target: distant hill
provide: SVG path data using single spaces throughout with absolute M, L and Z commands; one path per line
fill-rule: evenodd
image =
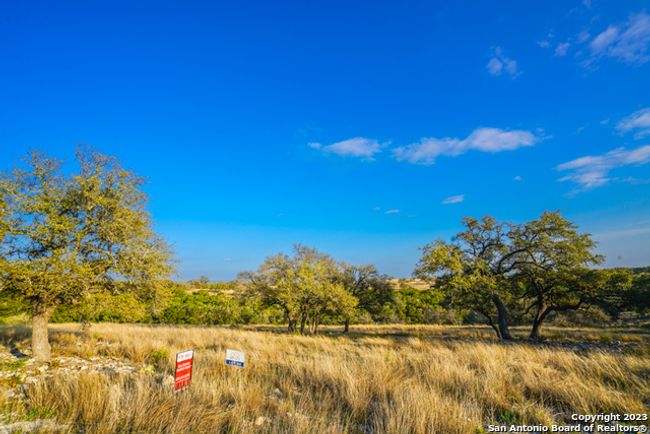
M 431 287 L 431 283 L 417 278 L 399 278 L 401 279 L 394 278 L 388 280 L 395 289 L 407 288 L 411 288 L 419 290 L 426 290 Z
M 195 281 L 187 282 L 178 282 L 179 286 L 183 287 L 187 293 L 192 293 L 200 291 L 206 291 L 209 293 L 219 293 L 229 295 L 233 295 L 239 290 L 243 289 L 242 282 L 236 281 L 203 284 Z M 430 283 L 418 278 L 393 278 L 388 280 L 391 285 L 396 289 L 411 288 L 424 291 L 430 288 Z

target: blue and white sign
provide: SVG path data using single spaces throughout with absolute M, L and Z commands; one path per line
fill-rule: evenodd
M 245 364 L 245 356 L 244 352 L 239 351 L 230 349 L 226 349 L 226 364 L 228 365 L 237 366 L 243 368 Z

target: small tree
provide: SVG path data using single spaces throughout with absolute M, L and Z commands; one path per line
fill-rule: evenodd
M 604 283 L 601 274 L 589 271 L 586 267 L 602 263 L 603 257 L 592 252 L 596 245 L 589 234 L 578 232 L 576 225 L 563 217 L 557 212 L 544 212 L 539 218 L 515 228 L 511 234 L 516 253 L 517 279 L 523 291 L 522 297 L 530 302 L 525 312 L 533 311 L 533 321 L 530 337 L 534 339 L 539 338 L 542 324 L 551 312 L 577 309 L 596 299 Z
M 533 319 L 530 336 L 531 339 L 540 339 L 543 324 L 551 314 L 581 309 L 586 310 L 594 306 L 598 306 L 611 315 L 615 315 L 619 304 L 618 299 L 628 291 L 632 281 L 631 276 L 626 270 L 618 270 L 612 269 L 606 270 L 579 268 L 559 271 L 549 271 L 541 273 L 527 289 L 526 296 L 533 299 Z
M 372 315 L 377 315 L 381 314 L 385 306 L 395 301 L 395 290 L 386 277 L 379 274 L 379 273 L 374 265 L 365 265 L 357 266 L 341 263 L 340 265 L 341 271 L 337 280 L 340 281 L 346 291 L 358 300 L 357 311 L 361 310 L 369 313 Z M 350 323 L 350 319 L 354 312 L 352 310 L 349 314 L 344 316 L 344 333 L 349 332 Z
M 18 168 L 0 177 L 0 196 L 3 202 L 0 254 L 4 288 L 15 293 L 29 301 L 32 313 L 32 352 L 35 359 L 45 361 L 50 360 L 50 348 L 48 336 L 48 321 L 57 305 L 72 303 L 93 293 L 121 288 L 155 288 L 159 281 L 170 273 L 170 251 L 164 242 L 152 232 L 150 218 L 145 209 L 146 197 L 141 189 L 142 179 L 121 167 L 114 159 L 86 149 L 77 151 L 78 173 L 68 176 L 61 170 L 61 162 L 38 153 L 29 154 L 26 170 Z
M 513 248 L 509 238 L 511 225 L 500 223 L 490 216 L 485 216 L 481 220 L 465 217 L 463 223 L 466 229 L 455 236 L 452 242 L 437 241 L 424 247 L 422 256 L 415 270 L 415 275 L 431 282 L 440 289 L 449 294 L 454 303 L 473 309 L 484 316 L 499 338 L 504 339 L 511 339 L 509 328 L 506 301 L 511 296 L 509 277 L 515 266 L 514 259 L 516 252 Z
M 307 331 L 315 333 L 324 316 L 349 316 L 356 305 L 357 301 L 338 280 L 339 274 L 335 261 L 329 256 L 304 246 L 295 245 L 293 256 L 279 254 L 266 259 L 256 272 L 248 272 L 240 274 L 240 278 L 246 282 L 249 294 L 261 298 L 264 304 L 280 306 L 285 312 L 290 333 L 296 331 L 300 320 L 299 330 L 302 335 Z
M 280 307 L 284 311 L 288 326 L 288 331 L 292 332 L 296 331 L 296 327 L 299 309 L 299 289 L 296 284 L 295 272 L 292 259 L 288 256 L 283 254 L 279 254 L 266 258 L 257 271 L 251 272 L 243 272 L 239 274 L 239 278 L 246 286 L 245 296 L 259 299 L 263 305 Z
M 619 303 L 619 309 L 634 311 L 641 315 L 646 315 L 650 309 L 650 269 L 646 268 L 647 269 L 636 270 L 632 277 L 633 281 L 630 288 L 622 294 L 619 294 L 619 298 L 623 300 Z

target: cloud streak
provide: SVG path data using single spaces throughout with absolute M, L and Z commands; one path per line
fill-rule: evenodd
M 465 196 L 464 194 L 462 195 L 456 195 L 445 198 L 441 203 L 445 205 L 455 204 L 463 202 L 465 200 Z
M 533 146 L 541 139 L 531 132 L 524 130 L 504 130 L 496 128 L 476 128 L 466 139 L 450 138 L 423 138 L 417 143 L 393 149 L 393 157 L 399 161 L 404 161 L 415 164 L 430 165 L 434 164 L 437 157 L 442 156 L 455 157 L 472 150 L 491 153 L 514 150 L 519 148 Z
M 333 154 L 345 157 L 355 157 L 370 161 L 374 160 L 375 155 L 382 151 L 382 146 L 377 140 L 361 137 L 356 137 L 324 146 L 319 143 L 309 143 L 308 146 L 313 149 L 319 150 L 325 154 Z
M 594 37 L 589 44 L 592 56 L 596 57 L 610 57 L 628 63 L 639 64 L 647 62 L 650 58 L 648 54 L 650 46 L 650 16 L 644 12 L 640 12 L 629 16 L 628 20 L 623 24 L 610 25 L 603 31 Z
M 608 174 L 613 170 L 622 167 L 631 165 L 636 166 L 647 164 L 650 160 L 650 145 L 645 145 L 635 149 L 627 150 L 623 148 L 617 148 L 604 154 L 596 156 L 586 156 L 558 165 L 557 170 L 562 171 L 566 171 L 567 175 L 563 176 L 560 181 L 567 181 L 575 183 L 578 187 L 576 191 L 583 191 L 603 186 L 612 180 Z
M 635 138 L 641 138 L 650 135 L 650 108 L 644 108 L 633 113 L 619 122 L 616 128 L 619 132 L 626 133 L 632 131 L 636 131 Z

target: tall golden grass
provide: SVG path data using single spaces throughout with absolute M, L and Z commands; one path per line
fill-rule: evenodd
M 26 400 L 22 411 L 2 397 L 5 410 L 35 414 L 33 408 L 67 425 L 62 431 L 94 433 L 136 432 L 141 433 L 259 433 L 481 433 L 487 423 L 511 423 L 548 424 L 568 418 L 573 413 L 626 413 L 647 411 L 650 400 L 650 360 L 643 339 L 631 334 L 636 352 L 624 353 L 596 349 L 581 351 L 568 348 L 524 344 L 503 344 L 489 339 L 488 329 L 436 327 L 366 327 L 350 336 L 337 335 L 304 337 L 266 331 L 217 328 L 153 327 L 133 325 L 98 324 L 87 334 L 80 334 L 76 325 L 53 325 L 53 353 L 86 357 L 97 355 L 124 359 L 136 365 L 156 364 L 155 373 L 119 374 L 61 373 L 26 387 Z M 175 352 L 195 349 L 194 381 L 188 390 L 175 394 L 169 377 L 173 372 Z M 244 369 L 224 365 L 226 347 L 246 351 L 247 363 Z

